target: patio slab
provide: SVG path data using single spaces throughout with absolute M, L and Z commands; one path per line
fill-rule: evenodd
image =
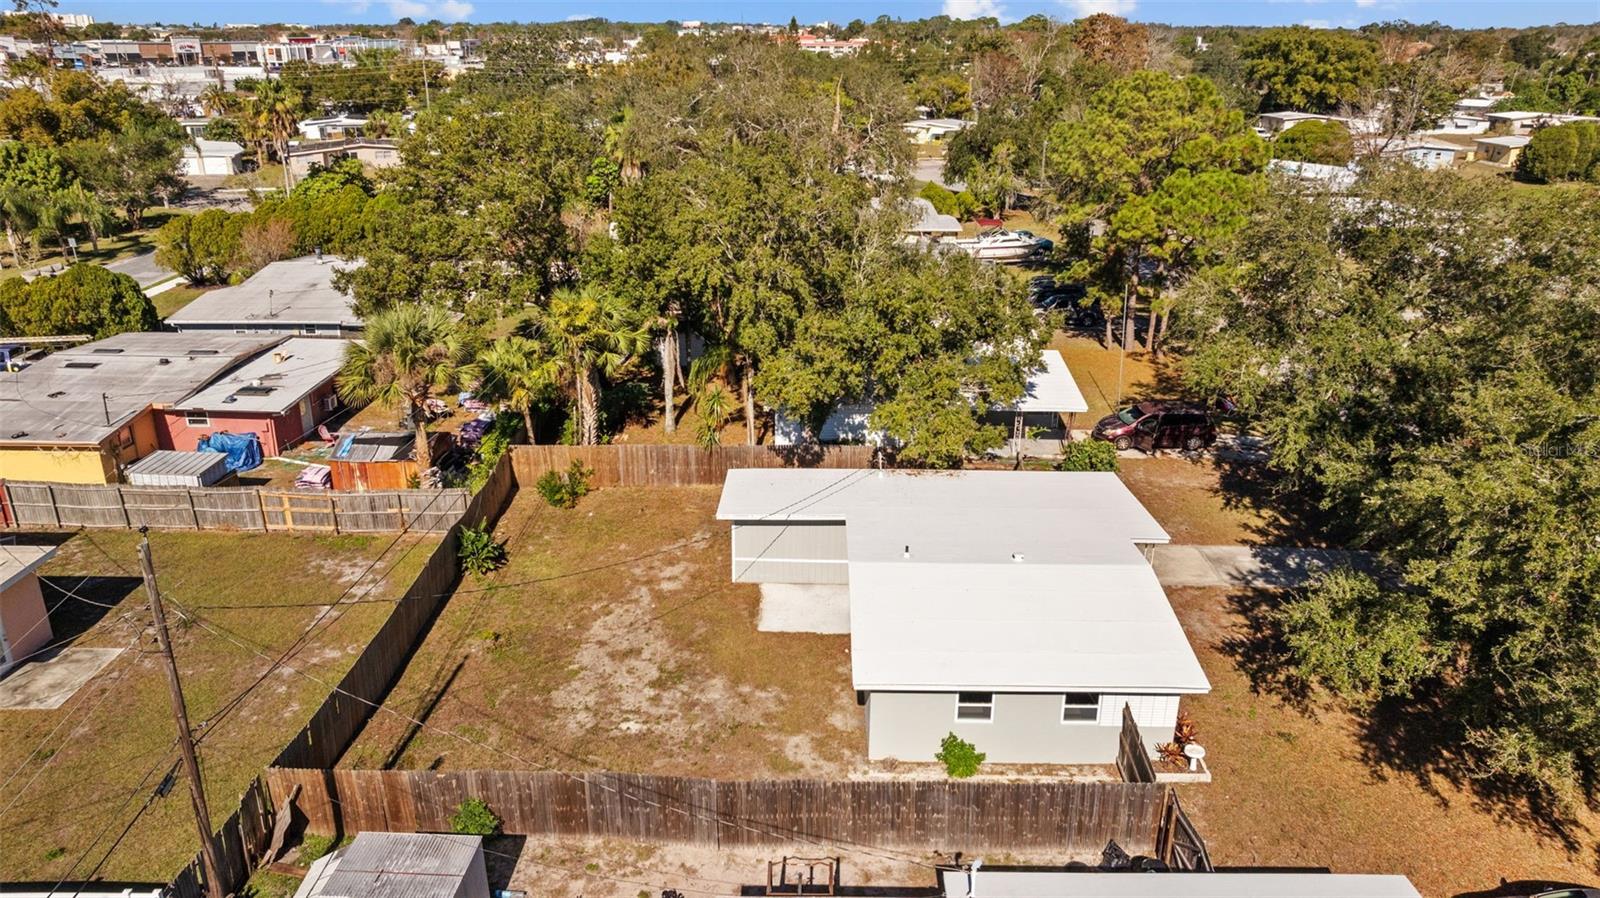
M 798 632 L 828 634 L 848 634 L 850 630 L 849 588 L 845 585 L 795 584 L 762 584 L 758 629 L 767 632 Z
M 22 665 L 0 680 L 0 710 L 53 710 L 64 704 L 85 684 L 123 652 L 122 648 L 65 648 L 54 654 Z

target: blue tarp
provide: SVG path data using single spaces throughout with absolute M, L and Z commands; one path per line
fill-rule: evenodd
M 243 434 L 215 433 L 198 441 L 197 451 L 212 451 L 225 453 L 227 457 L 226 467 L 230 472 L 245 471 L 258 467 L 262 462 L 262 452 L 258 435 L 252 432 Z

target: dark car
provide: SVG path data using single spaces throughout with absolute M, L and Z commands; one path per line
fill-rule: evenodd
M 1090 435 L 1094 438 L 1111 442 L 1118 449 L 1137 448 L 1147 452 L 1165 448 L 1178 448 L 1195 451 L 1208 447 L 1215 442 L 1217 434 L 1209 413 L 1203 408 L 1181 403 L 1148 401 L 1135 404 L 1097 422 Z
M 1030 300 L 1035 308 L 1043 312 L 1064 312 L 1064 325 L 1069 328 L 1090 329 L 1102 326 L 1105 319 L 1098 302 L 1086 303 L 1087 290 L 1080 284 L 1058 284 L 1052 276 L 1039 276 L 1030 281 Z

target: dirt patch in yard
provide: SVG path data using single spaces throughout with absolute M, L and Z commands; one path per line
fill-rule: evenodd
M 1241 612 L 1272 600 L 1271 595 L 1243 595 L 1225 590 L 1177 589 L 1168 592 L 1213 687 L 1210 695 L 1186 698 L 1185 707 L 1195 718 L 1215 779 L 1211 784 L 1180 787 L 1182 797 L 1218 865 L 1327 867 L 1337 872 L 1404 873 L 1430 898 L 1493 890 L 1505 879 L 1593 882 L 1600 856 L 1600 817 L 1584 814 L 1569 843 L 1501 805 L 1488 805 L 1465 777 L 1445 777 L 1374 750 L 1368 723 L 1337 707 L 1301 702 L 1268 686 L 1272 671 L 1252 669 L 1253 660 L 1241 657 L 1239 646 L 1255 641 L 1251 617 Z
M 1329 544 L 1322 517 L 1295 494 L 1279 489 L 1279 477 L 1264 464 L 1225 461 L 1208 456 L 1120 459 L 1118 476 L 1170 534 L 1174 543 L 1208 545 L 1325 546 Z

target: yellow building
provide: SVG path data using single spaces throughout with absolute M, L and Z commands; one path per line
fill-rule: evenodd
M 19 371 L 6 374 L 0 386 L 0 479 L 85 484 L 119 483 L 124 467 L 161 447 L 155 410 L 175 404 L 283 338 L 274 336 L 195 333 L 130 333 L 55 352 Z

